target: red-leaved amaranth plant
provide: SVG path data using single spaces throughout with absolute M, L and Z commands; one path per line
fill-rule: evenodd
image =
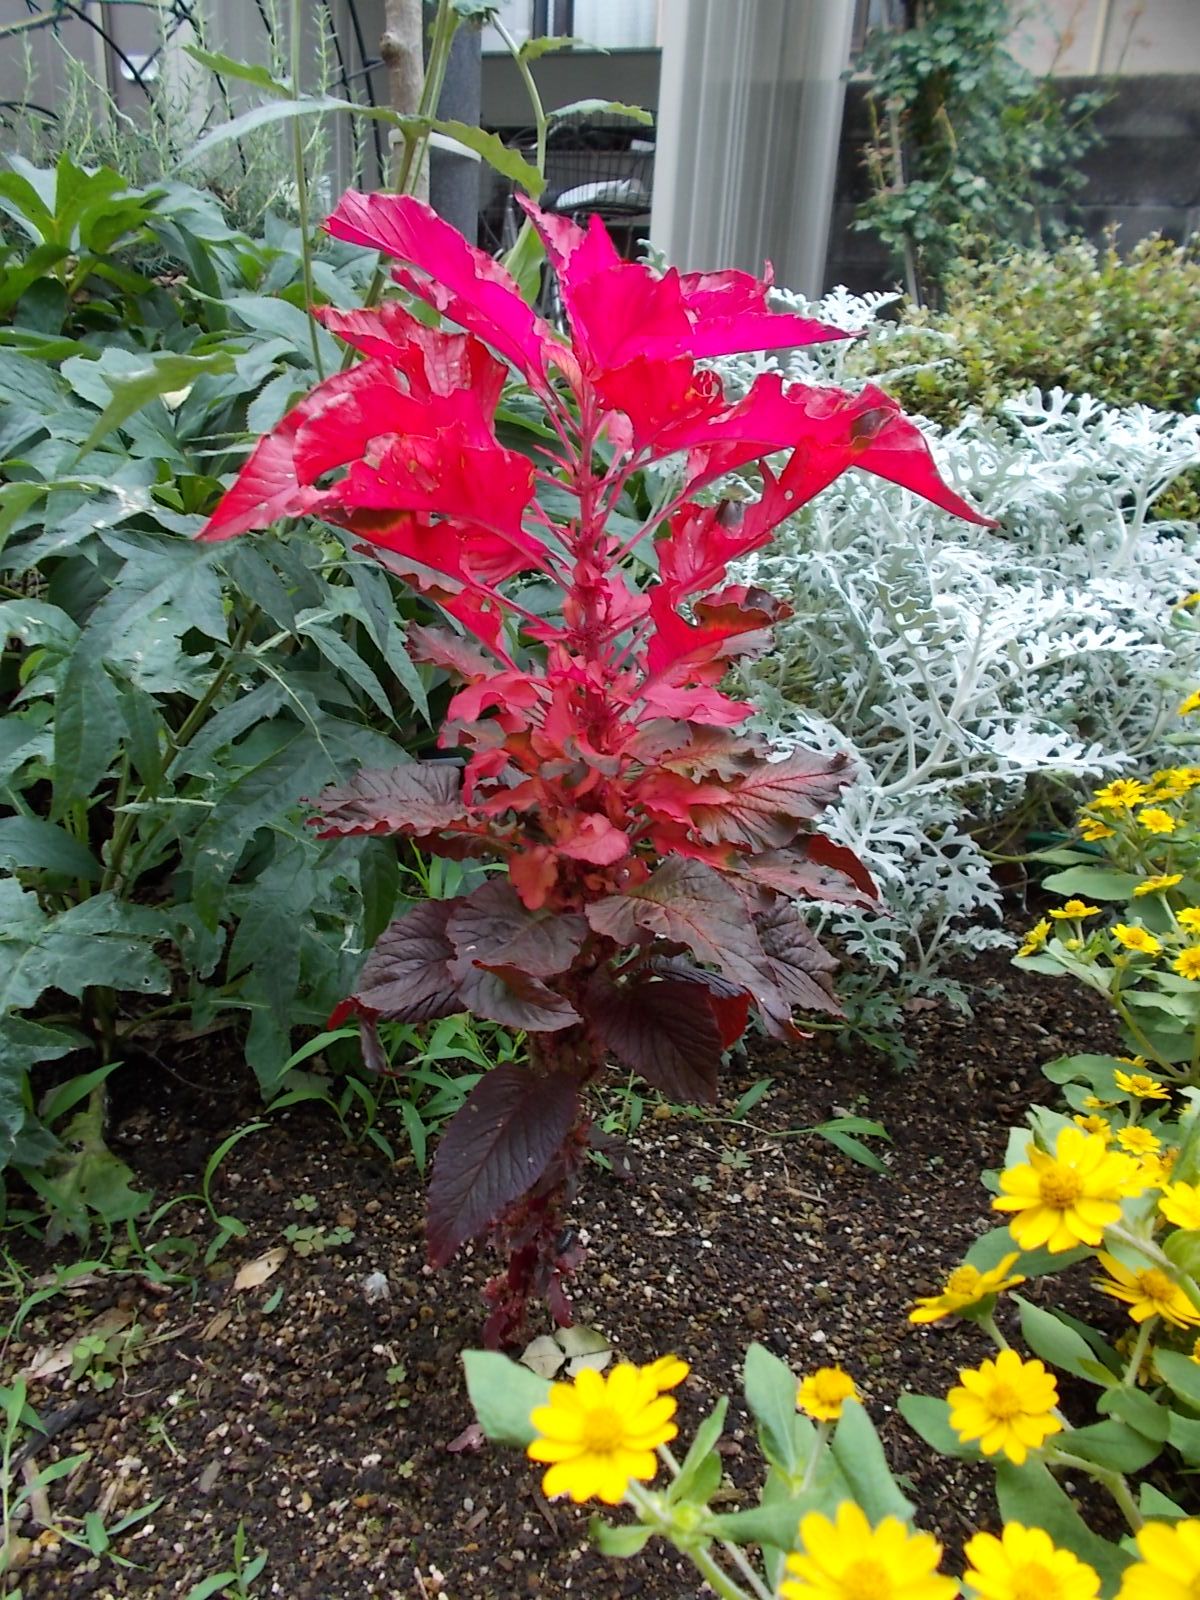
M 590 1141 L 584 1090 L 611 1058 L 675 1100 L 715 1100 L 721 1055 L 742 1035 L 752 1005 L 773 1037 L 799 1039 L 792 1011 L 837 1013 L 829 958 L 796 910 L 797 898 L 858 902 L 875 892 L 862 863 L 810 826 L 849 778 L 844 758 L 798 753 L 773 761 L 759 739 L 732 731 L 751 711 L 719 688 L 731 658 L 762 652 L 786 607 L 763 591 L 724 581 L 729 563 L 768 542 L 773 529 L 851 465 L 900 483 L 959 516 L 983 521 L 939 479 L 921 434 L 885 393 L 791 384 L 765 373 L 734 401 L 700 359 L 842 337 L 812 320 L 768 310 L 769 283 L 739 272 L 661 275 L 621 259 L 598 219 L 586 230 L 527 206 L 558 278 L 570 339 L 532 312 L 506 271 L 416 200 L 349 192 L 328 222 L 329 232 L 396 257 L 399 287 L 465 332 L 430 327 L 395 300 L 369 310 L 316 313 L 366 359 L 322 383 L 259 443 L 200 537 L 218 541 L 303 514 L 332 522 L 459 624 L 409 629 L 414 654 L 459 682 L 438 742 L 466 758 L 411 761 L 388 771 L 365 771 L 318 801 L 321 835 L 403 836 L 433 854 L 501 860 L 507 871 L 465 896 L 412 908 L 381 935 L 346 1006 L 361 1017 L 369 1055 L 377 1018 L 425 1022 L 464 1010 L 529 1034 L 528 1063 L 489 1070 L 441 1136 L 428 1192 L 431 1261 L 444 1265 L 465 1241 L 489 1233 L 506 1265 L 489 1287 L 488 1343 L 517 1340 L 530 1296 L 546 1296 L 560 1323 L 571 1315 L 561 1279 L 576 1260 L 563 1219 Z M 609 522 L 637 473 L 668 456 L 682 464 L 669 502 L 618 538 Z M 497 442 L 496 412 L 513 370 L 545 409 L 534 460 Z M 708 485 L 746 467 L 758 470 L 762 494 L 752 501 L 704 498 Z

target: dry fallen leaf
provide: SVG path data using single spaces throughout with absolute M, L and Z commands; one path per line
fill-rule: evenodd
M 243 1265 L 238 1271 L 233 1281 L 234 1293 L 260 1286 L 273 1276 L 287 1256 L 287 1246 L 277 1246 L 269 1250 L 259 1257 Z
M 227 1309 L 215 1314 L 203 1329 L 200 1336 L 202 1340 L 208 1341 L 218 1338 L 230 1324 L 233 1313 Z
M 455 1438 L 444 1447 L 449 1452 L 458 1453 L 466 1451 L 475 1451 L 481 1448 L 485 1439 L 481 1425 L 477 1422 L 472 1422 Z
M 544 1379 L 552 1379 L 563 1365 L 566 1358 L 564 1351 L 556 1340 L 549 1336 L 543 1335 L 534 1339 L 521 1354 L 518 1361 Z
M 38 1350 L 22 1375 L 33 1380 L 46 1379 L 70 1368 L 73 1362 L 75 1349 L 82 1340 L 89 1337 L 108 1338 L 127 1327 L 132 1322 L 132 1312 L 115 1307 L 107 1310 L 76 1331 L 66 1343 L 57 1347 L 44 1347 Z

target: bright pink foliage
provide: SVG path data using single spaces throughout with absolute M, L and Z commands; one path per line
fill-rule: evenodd
M 513 1302 L 535 1281 L 555 1293 L 546 1240 L 576 1158 L 575 1109 L 579 1089 L 610 1053 L 670 1093 L 715 1095 L 716 1066 L 754 1005 L 772 1033 L 795 1038 L 791 1010 L 835 1010 L 827 958 L 794 907 L 797 897 L 860 901 L 874 892 L 861 863 L 810 826 L 850 777 L 843 760 L 800 753 L 772 762 L 759 741 L 732 732 L 751 710 L 720 687 L 732 660 L 763 651 L 785 604 L 727 578 L 730 564 L 767 543 L 775 527 L 852 466 L 894 481 L 966 519 L 984 521 L 940 480 L 922 435 L 885 393 L 788 384 L 769 372 L 732 400 L 702 358 L 844 337 L 810 319 L 769 310 L 769 282 L 742 273 L 660 274 L 621 259 L 598 219 L 587 230 L 527 206 L 559 281 L 569 338 L 532 312 L 506 271 L 415 199 L 348 193 L 328 222 L 329 232 L 399 258 L 395 282 L 466 332 L 430 328 L 396 300 L 365 311 L 321 310 L 322 321 L 366 358 L 316 387 L 256 448 L 200 537 L 217 541 L 294 516 L 320 515 L 424 594 L 460 625 L 410 629 L 412 651 L 458 682 L 439 741 L 466 762 L 411 762 L 390 773 L 363 773 L 321 799 L 324 834 L 400 834 L 439 854 L 501 857 L 509 881 L 397 920 L 376 945 L 353 1003 L 361 1015 L 424 1020 L 463 1009 L 559 1042 L 539 1048 L 556 1116 L 527 1149 L 533 1091 L 513 1074 L 480 1090 L 444 1136 L 431 1194 L 431 1239 L 438 1259 L 501 1213 L 512 1250 L 531 1252 Z M 498 442 L 495 417 L 511 367 L 542 403 L 546 425 L 526 435 L 533 458 Z M 640 472 L 671 456 L 679 462 L 666 503 L 638 520 L 627 495 Z M 753 501 L 714 500 L 704 491 L 737 469 L 757 471 L 762 493 Z

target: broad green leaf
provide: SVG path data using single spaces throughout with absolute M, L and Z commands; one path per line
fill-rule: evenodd
M 723 1429 L 728 1405 L 728 1398 L 722 1395 L 713 1411 L 697 1428 L 687 1453 L 681 1465 L 679 1476 L 668 1485 L 667 1496 L 670 1502 L 695 1498 L 695 1494 L 705 1461 L 712 1456 Z M 720 1478 L 720 1467 L 718 1458 L 718 1483 Z
M 335 114 L 350 114 L 395 123 L 401 120 L 390 108 L 362 105 L 332 96 L 320 96 L 271 101 L 250 109 L 206 133 L 180 161 L 181 168 L 193 165 L 229 143 L 239 140 L 257 129 L 296 117 Z
M 801 1519 L 811 1507 L 807 1497 L 783 1499 L 738 1512 L 713 1515 L 706 1519 L 705 1527 L 714 1537 L 738 1544 L 770 1545 L 786 1551 L 794 1546 Z
M 60 817 L 76 804 L 88 801 L 95 793 L 120 749 L 123 733 L 119 696 L 105 665 L 77 649 L 57 690 L 54 730 L 54 776 L 53 815 Z
M 1014 1293 L 1011 1298 L 1019 1308 L 1022 1334 L 1025 1341 L 1037 1355 L 1057 1368 L 1094 1383 L 1095 1353 L 1083 1338 L 1051 1312 L 1035 1305 Z
M 639 1554 L 652 1535 L 652 1528 L 638 1524 L 614 1526 L 597 1516 L 589 1518 L 589 1534 L 592 1541 L 601 1554 L 613 1558 L 623 1559 Z
M 544 191 L 546 179 L 518 151 L 509 147 L 495 134 L 455 120 L 433 119 L 430 124 L 432 130 L 449 138 L 479 155 L 496 171 L 524 189 L 536 200 Z
M 1074 867 L 1046 878 L 1043 887 L 1053 893 L 1067 897 L 1080 897 L 1101 900 L 1130 900 L 1135 885 L 1141 881 L 1141 875 L 1104 867 Z
M 991 1270 L 1010 1254 L 1019 1253 L 1019 1259 L 1012 1269 L 1028 1278 L 1056 1273 L 1088 1257 L 1090 1253 L 1084 1246 L 1072 1251 L 1053 1254 L 1043 1248 L 1032 1252 L 1019 1252 L 1008 1227 L 998 1227 L 979 1237 L 964 1257 L 965 1262 L 981 1272 Z M 1024 1161 L 1023 1144 L 1019 1160 Z
M 528 64 L 532 63 L 549 53 L 585 45 L 586 41 L 578 37 L 567 35 L 541 36 L 527 39 L 519 46 L 518 59 Z
M 1120 1065 L 1112 1055 L 1082 1053 L 1058 1058 L 1043 1065 L 1042 1074 L 1053 1083 L 1061 1085 L 1080 1080 L 1094 1088 L 1101 1084 L 1106 1090 L 1111 1090 L 1113 1069 Z
M 208 355 L 191 355 L 168 352 L 147 353 L 140 356 L 136 366 L 121 376 L 113 375 L 105 378 L 111 397 L 76 455 L 76 460 L 82 460 L 98 443 L 123 424 L 151 400 L 187 387 L 203 374 L 231 372 L 234 358 L 226 352 L 218 351 Z
M 1074 1429 L 1063 1439 L 1063 1448 L 1072 1454 L 1107 1468 L 1128 1474 L 1140 1471 L 1160 1454 L 1162 1445 L 1120 1421 L 1110 1419 L 1084 1428 Z
M 1186 1518 L 1189 1514 L 1151 1483 L 1144 1483 L 1140 1486 L 1139 1501 L 1139 1508 L 1144 1517 L 1167 1521 Z
M 981 1453 L 975 1444 L 962 1441 L 949 1422 L 949 1404 L 943 1399 L 909 1393 L 899 1395 L 898 1408 L 908 1425 L 938 1453 L 968 1460 L 981 1460 Z
M 1155 1353 L 1155 1362 L 1159 1372 L 1173 1392 L 1192 1407 L 1200 1408 L 1200 1365 L 1181 1353 L 1158 1349 Z
M 619 102 L 593 98 L 585 98 L 556 108 L 548 114 L 552 121 L 573 116 L 615 115 L 628 118 L 647 126 L 654 126 L 654 114 L 640 107 Z
M 1055 1544 L 1070 1551 L 1099 1572 L 1106 1585 L 1114 1584 L 1131 1559 L 1130 1555 L 1092 1532 L 1083 1521 L 1073 1503 L 1044 1464 L 1031 1458 L 1019 1467 L 1004 1459 L 996 1466 L 996 1494 L 1003 1521 L 1044 1529 Z
M 831 1449 L 835 1461 L 853 1492 L 854 1499 L 874 1524 L 886 1516 L 894 1516 L 904 1523 L 911 1519 L 915 1508 L 897 1484 L 874 1426 L 862 1405 L 853 1400 L 846 1400 L 832 1439 Z
M 0 819 L 0 867 L 43 870 L 89 881 L 97 881 L 101 875 L 101 868 L 89 849 L 58 825 L 36 817 L 17 815 Z
M 550 1384 L 528 1369 L 498 1353 L 467 1350 L 462 1355 L 469 1395 L 477 1417 L 486 1437 L 493 1442 L 525 1448 L 537 1435 L 530 1418 L 532 1411 L 548 1402 Z
M 184 50 L 202 65 L 221 76 L 249 83 L 278 98 L 289 100 L 293 98 L 293 89 L 291 85 L 276 78 L 263 66 L 240 61 L 225 54 L 205 50 L 194 44 L 186 44 Z
M 785 1363 L 756 1341 L 747 1348 L 744 1369 L 744 1386 L 747 1403 L 759 1426 L 764 1455 L 786 1475 L 795 1475 L 799 1463 L 796 1435 L 798 1383 L 795 1377 Z

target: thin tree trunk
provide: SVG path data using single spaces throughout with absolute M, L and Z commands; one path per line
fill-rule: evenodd
M 412 115 L 418 110 L 424 85 L 423 20 L 422 0 L 385 0 L 385 30 L 381 42 L 381 56 L 388 69 L 392 108 L 401 114 Z M 422 171 L 417 175 L 411 191 L 419 198 L 428 199 L 428 166 L 423 162 Z

